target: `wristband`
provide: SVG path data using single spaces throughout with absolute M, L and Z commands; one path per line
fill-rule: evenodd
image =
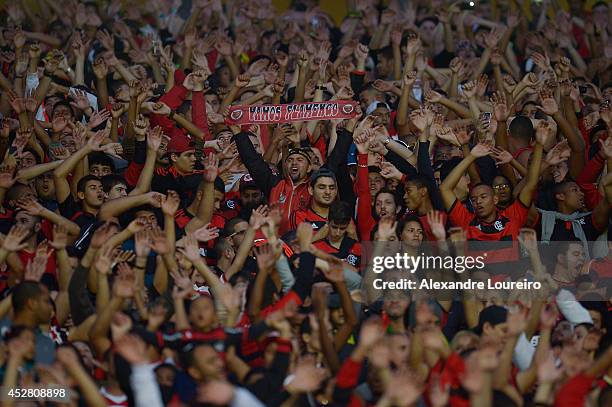
M 362 17 L 362 13 L 360 11 L 356 10 L 352 10 L 347 13 L 347 17 L 352 18 L 360 18 Z
M 323 86 L 319 85 L 317 85 L 316 88 L 318 90 L 326 90 L 327 88 Z
M 390 143 L 391 139 L 390 137 L 387 137 L 383 142 L 384 145 L 386 146 Z
M 173 119 L 174 115 L 174 113 L 172 110 L 168 115 L 169 118 L 172 119 Z

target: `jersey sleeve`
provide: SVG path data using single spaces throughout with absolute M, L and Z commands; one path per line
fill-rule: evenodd
M 516 199 L 503 213 L 515 221 L 522 226 L 526 223 L 528 216 L 529 211 L 529 207 L 525 206 L 520 200 L 521 199 Z
M 468 211 L 466 207 L 457 198 L 451 208 L 448 214 L 448 218 L 453 226 L 462 227 L 467 227 L 473 219 L 474 215 Z

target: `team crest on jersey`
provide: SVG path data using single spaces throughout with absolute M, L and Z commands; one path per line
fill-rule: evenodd
M 232 200 L 228 200 L 226 203 L 227 207 L 230 209 L 234 209 L 235 207 L 236 206 L 234 201 Z
M 349 254 L 346 259 L 347 263 L 352 264 L 350 265 L 356 266 L 357 262 L 357 256 L 356 256 L 353 254 Z
M 504 228 L 504 226 L 501 221 L 497 220 L 499 221 L 495 221 L 494 226 L 495 229 L 499 231 L 503 230 Z
M 285 194 L 281 193 L 279 197 L 279 202 L 282 204 L 284 204 L 286 200 L 286 198 Z

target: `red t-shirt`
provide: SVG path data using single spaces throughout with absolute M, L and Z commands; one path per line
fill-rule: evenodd
M 56 259 L 55 252 L 51 252 L 47 257 L 47 262 L 45 272 L 45 274 L 49 274 L 56 277 Z M 30 252 L 25 250 L 21 250 L 17 252 L 17 253 L 25 269 L 27 264 L 33 260 L 35 256 L 36 252 Z

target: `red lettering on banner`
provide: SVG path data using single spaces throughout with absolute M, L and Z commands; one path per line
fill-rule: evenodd
M 344 101 L 322 102 L 312 102 L 291 104 L 275 105 L 245 106 L 232 106 L 226 120 L 227 124 L 235 125 L 256 124 L 270 124 L 301 121 L 318 120 L 349 119 L 355 116 L 355 101 Z

